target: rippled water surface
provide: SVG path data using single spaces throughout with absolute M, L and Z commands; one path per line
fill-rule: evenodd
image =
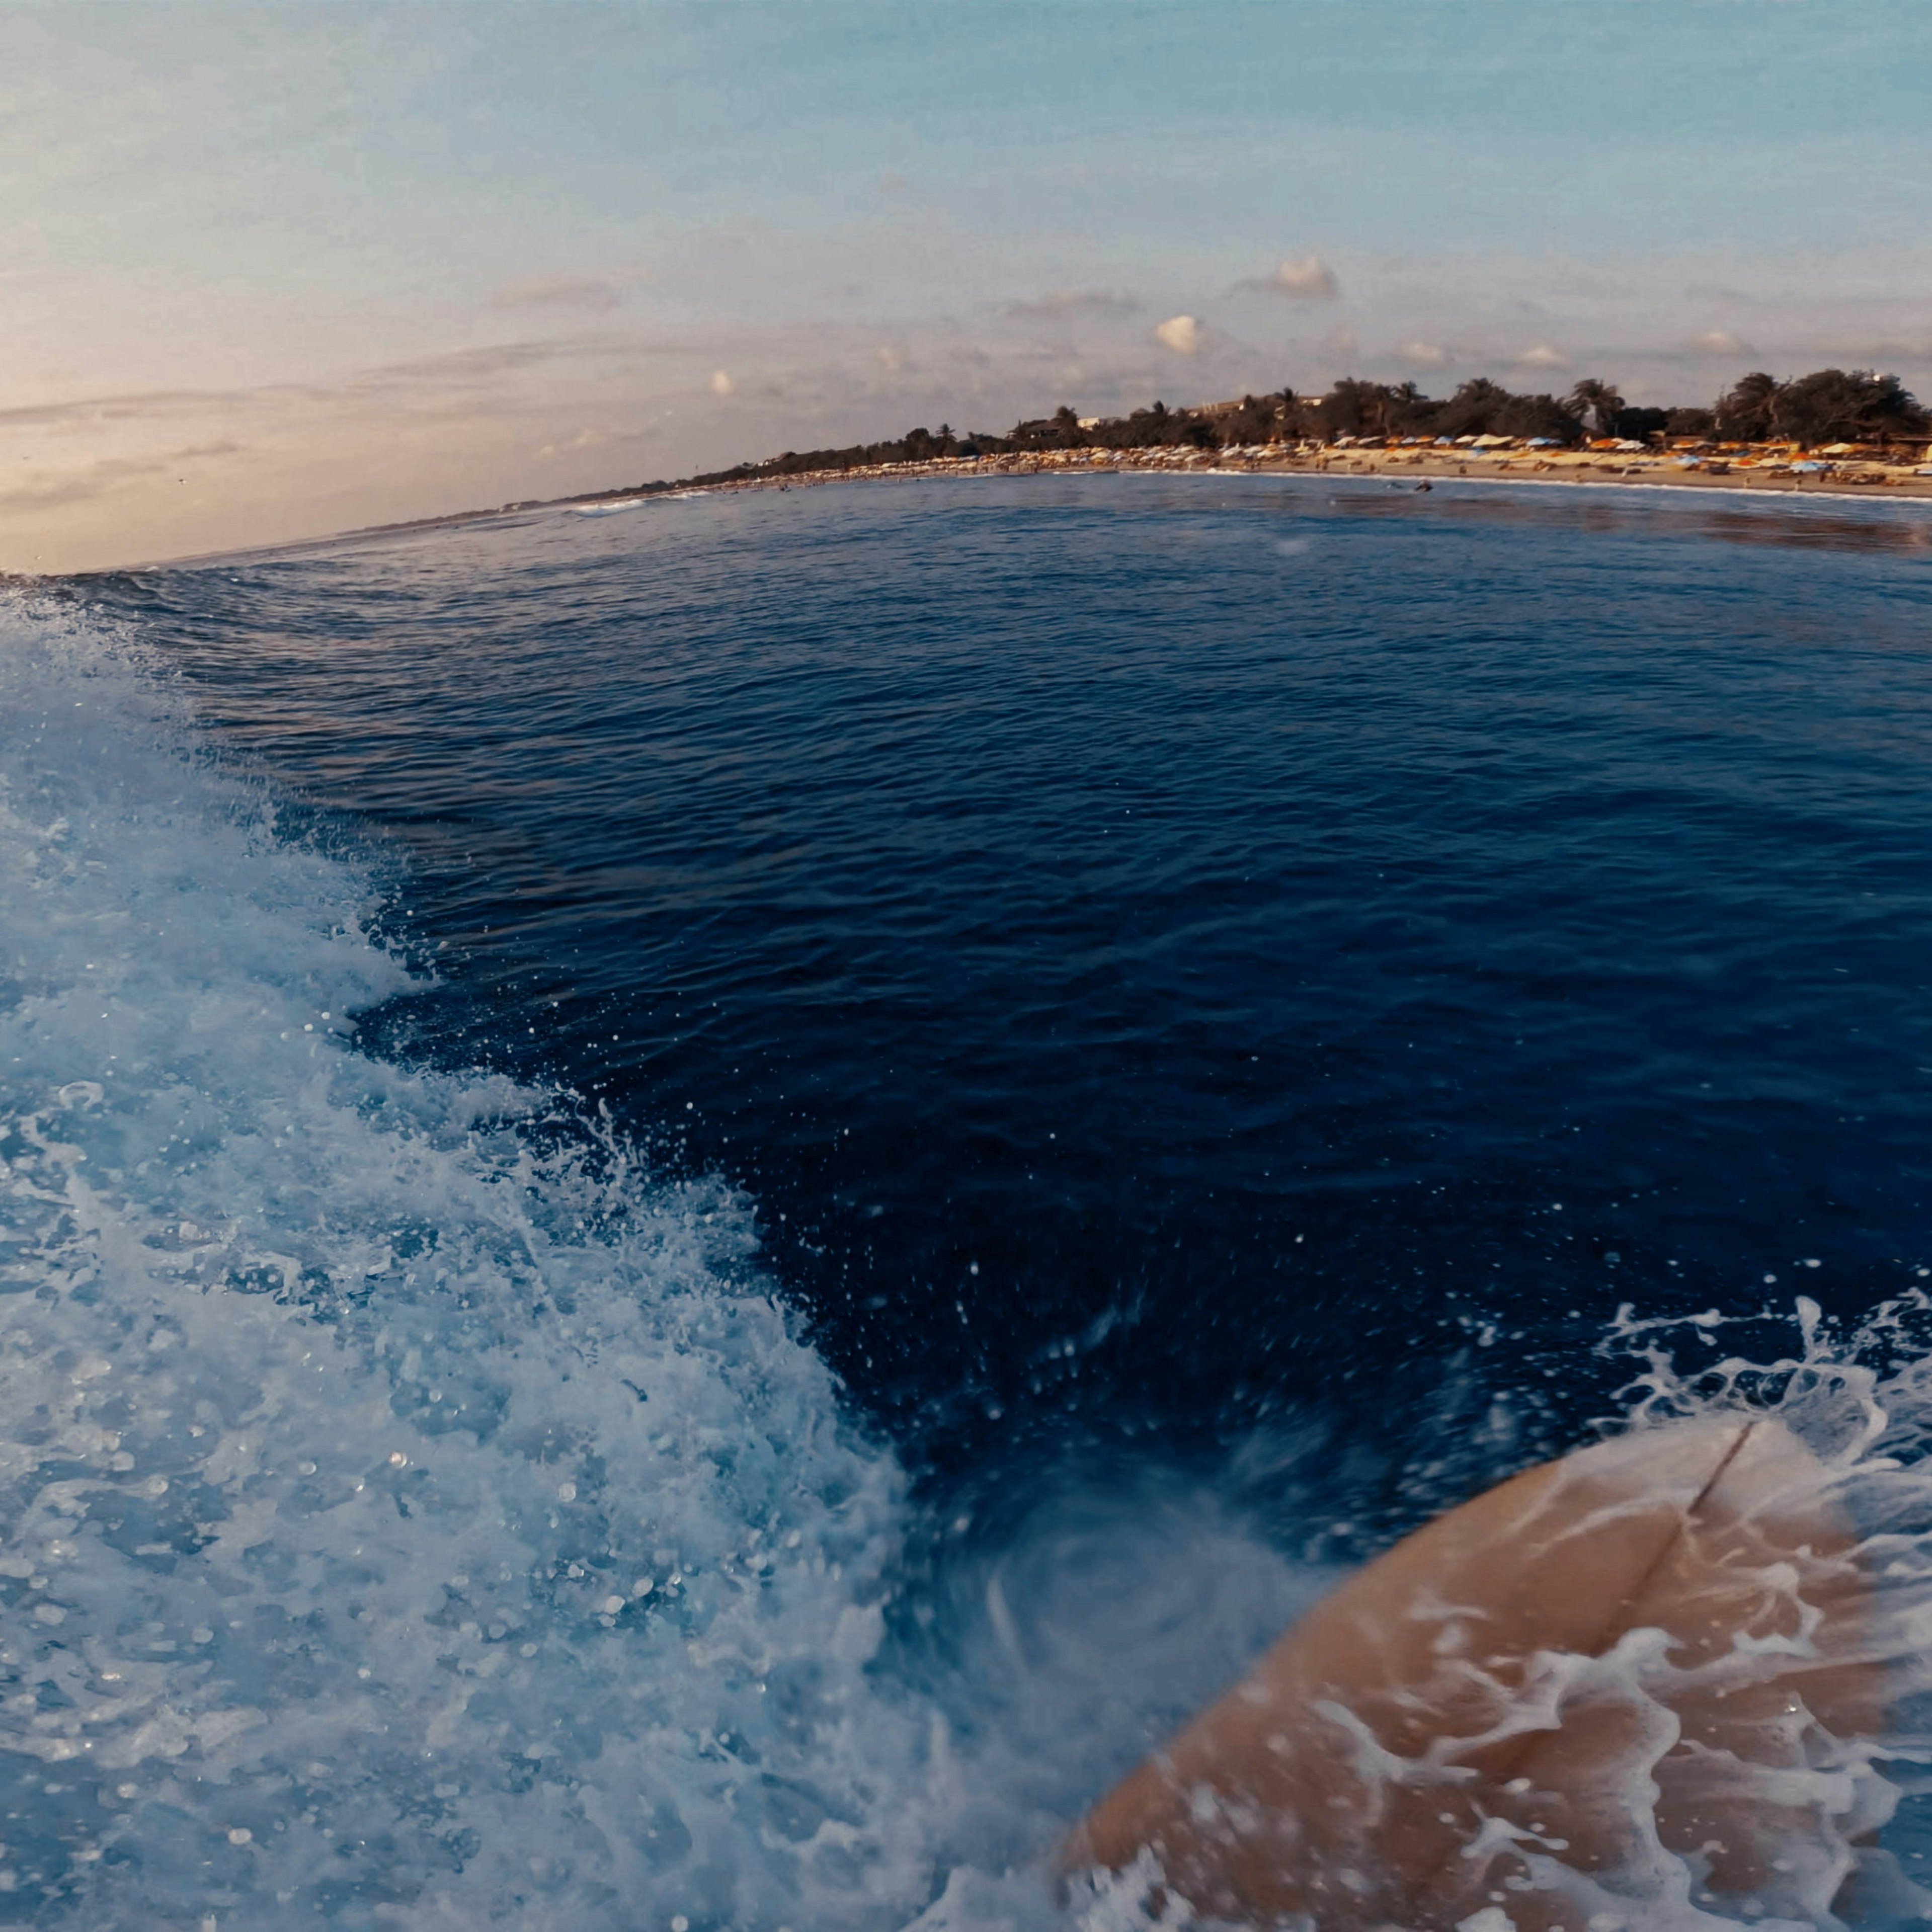
M 1463 1311 L 1525 1328 L 1514 1360 L 1594 1336 L 1615 1305 L 1756 1306 L 1769 1274 L 1856 1309 L 1923 1252 L 1931 920 L 1926 562 L 1916 520 L 1659 505 L 1340 494 L 1265 481 L 1126 478 L 704 499 L 161 578 L 144 588 L 208 716 L 302 797 L 392 836 L 410 884 L 392 916 L 440 956 L 441 983 L 378 1012 L 384 1043 L 561 1078 L 751 1191 L 777 1272 L 814 1315 L 818 1346 L 916 1460 L 997 1457 L 1022 1436 L 1223 1432 L 1311 1402 L 1360 1418 L 1359 1378 L 1437 1379 Z
M 1871 1313 L 1928 1279 L 1932 556 L 1916 510 L 1448 487 L 1428 496 L 1312 479 L 1120 477 L 801 490 L 508 518 L 56 586 L 4 619 L 10 1139 L 16 1237 L 6 1578 L 21 1784 L 0 1912 L 79 1924 L 904 1925 L 1050 1913 L 1028 1862 L 1141 1748 L 1243 1663 L 1339 1564 L 1627 1406 L 1635 1322 L 1714 1313 L 1673 1348 L 1777 1357 L 1801 1294 L 1823 1311 L 1811 1347 L 1882 1377 L 1916 1372 L 1917 1342 Z

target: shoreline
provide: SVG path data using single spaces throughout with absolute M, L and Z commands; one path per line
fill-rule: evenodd
M 832 484 L 956 478 L 1117 474 L 1349 477 L 1433 485 L 1439 482 L 1512 483 L 1560 488 L 1658 488 L 1789 500 L 1932 501 L 1932 475 L 1864 470 L 1810 477 L 1732 464 L 1718 472 L 1682 466 L 1664 458 L 1634 459 L 1621 454 L 1416 450 L 1332 450 L 1319 454 L 1233 455 L 1226 452 L 1101 450 L 948 458 L 763 477 L 724 478 L 646 492 L 616 492 L 515 507 L 514 512 L 565 508 L 579 514 L 609 514 L 662 500 Z
M 1932 502 L 1932 476 L 1901 471 L 1854 484 L 1841 475 L 1807 478 L 1732 465 L 1724 472 L 1684 469 L 1664 459 L 1563 452 L 1550 458 L 1519 450 L 1505 452 L 1332 449 L 1322 454 L 1252 454 L 1159 448 L 1032 452 L 982 458 L 959 458 L 685 483 L 511 503 L 333 532 L 328 536 L 52 574 L 0 572 L 0 585 L 32 585 L 146 570 L 191 567 L 388 536 L 400 536 L 492 522 L 501 518 L 562 512 L 591 516 L 618 514 L 658 502 L 718 495 L 850 484 L 1042 476 L 1147 475 L 1383 480 L 1393 484 L 1507 484 L 1545 488 L 1690 491 L 1790 501 Z

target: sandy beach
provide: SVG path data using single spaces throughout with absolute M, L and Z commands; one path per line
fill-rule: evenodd
M 1790 456 L 1688 459 L 1680 455 L 1595 450 L 1564 451 L 1451 449 L 1436 446 L 1416 448 L 1334 448 L 1317 454 L 1238 460 L 1210 466 L 1428 478 L 1471 478 L 1586 484 L 1608 483 L 1810 495 L 1814 494 L 1932 497 L 1932 476 L 1917 475 L 1915 465 L 1858 460 L 1826 461 L 1821 469 L 1797 470 Z
M 664 495 L 786 488 L 838 482 L 940 477 L 1136 471 L 1162 473 L 1282 474 L 1389 478 L 1419 486 L 1440 481 L 1490 481 L 1586 487 L 1610 484 L 1798 496 L 1932 499 L 1932 475 L 1919 475 L 1910 463 L 1805 458 L 1782 453 L 1688 459 L 1681 454 L 1605 450 L 1351 446 L 1302 445 L 1222 448 L 1079 449 L 948 458 L 682 484 Z M 633 490 L 572 501 L 586 511 L 644 498 Z M 1798 470 L 1792 464 L 1806 460 L 1815 466 Z

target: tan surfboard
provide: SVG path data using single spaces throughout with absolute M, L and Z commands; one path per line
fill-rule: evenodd
M 1202 1918 L 1241 1925 L 1450 1929 L 1493 1907 L 1521 1932 L 1574 1932 L 1620 1922 L 1606 1902 L 1708 1893 L 1747 1912 L 1785 1916 L 1796 1893 L 1832 1897 L 1832 1792 L 1834 1741 L 1872 1735 L 1883 1715 L 1882 1675 L 1861 1653 L 1866 1592 L 1826 1468 L 1776 1421 L 1738 1418 L 1643 1430 L 1523 1473 L 1439 1518 L 1363 1569 L 1286 1633 L 1250 1674 L 1114 1788 L 1074 1832 L 1062 1859 L 1069 1871 L 1137 1872 L 1150 1882 L 1156 1910 L 1177 1893 Z

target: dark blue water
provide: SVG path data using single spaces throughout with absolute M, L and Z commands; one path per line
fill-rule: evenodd
M 1590 1352 L 1615 1310 L 1748 1312 L 1804 1291 L 1843 1315 L 1861 1313 L 1925 1257 L 1932 944 L 1932 553 L 1916 513 L 1484 491 L 1414 496 L 1304 482 L 1125 478 L 834 490 L 657 502 L 616 517 L 558 515 L 152 575 L 100 591 L 162 638 L 228 745 L 346 837 L 393 856 L 392 924 L 438 978 L 358 1017 L 380 1052 L 562 1080 L 672 1160 L 728 1176 L 753 1198 L 768 1262 L 856 1401 L 916 1467 L 968 1482 L 1067 1448 L 1165 1438 L 1176 1452 L 1244 1440 L 1263 1419 L 1312 1417 L 1375 1442 L 1508 1396 L 1523 1427 L 1572 1440 L 1611 1385 Z

